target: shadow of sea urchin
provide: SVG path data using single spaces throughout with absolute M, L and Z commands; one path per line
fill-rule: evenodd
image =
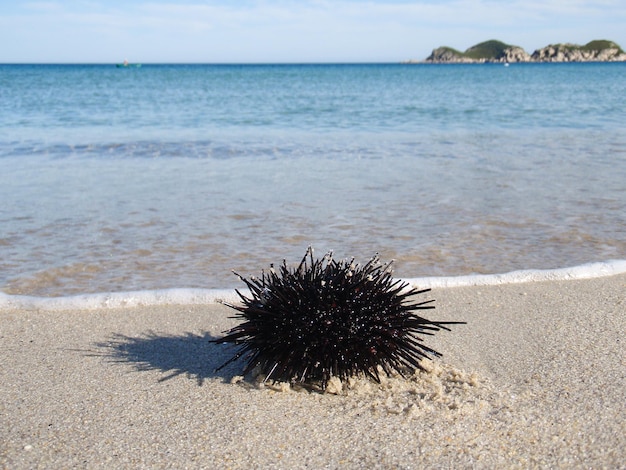
M 460 323 L 431 321 L 415 314 L 415 310 L 432 309 L 431 300 L 416 302 L 409 298 L 430 291 L 409 288 L 408 283 L 392 279 L 391 262 L 382 265 L 376 255 L 363 267 L 352 260 L 335 261 L 330 252 L 320 259 L 313 259 L 313 250 L 309 248 L 297 269 L 289 269 L 285 260 L 277 272 L 273 266 L 259 278 L 253 277 L 249 280 L 237 274 L 250 290 L 251 297 L 247 297 L 236 291 L 242 301 L 241 305 L 225 304 L 239 312 L 234 316 L 244 321 L 227 332 L 225 337 L 213 341 L 219 343 L 233 343 L 240 346 L 238 352 L 219 369 L 240 358 L 247 361 L 243 374 L 256 369 L 265 374 L 266 380 L 297 382 L 321 381 L 321 386 L 324 390 L 330 378 L 335 376 L 342 380 L 355 375 L 364 374 L 379 382 L 379 366 L 389 376 L 394 370 L 403 375 L 421 368 L 420 359 L 431 356 L 441 356 L 438 352 L 424 345 L 419 335 L 431 335 L 442 329 L 449 330 L 445 325 Z

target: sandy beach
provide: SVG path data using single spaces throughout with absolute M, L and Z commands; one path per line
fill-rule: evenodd
M 436 307 L 425 316 L 434 320 L 459 320 L 468 322 L 427 340 L 428 345 L 443 353 L 443 358 L 426 365 L 430 370 L 406 379 L 394 377 L 377 384 L 360 379 L 346 384 L 333 395 L 238 379 L 241 363 L 214 372 L 233 352 L 229 347 L 208 342 L 235 324 L 231 310 L 219 304 L 151 306 L 108 309 L 47 311 L 16 309 L 0 310 L 0 468 L 569 468 L 624 468 L 626 456 L 626 274 L 591 279 L 432 289 Z

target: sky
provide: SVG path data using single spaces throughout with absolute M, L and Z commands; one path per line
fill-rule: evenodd
M 40 1 L 0 0 L 0 63 L 115 63 L 125 60 L 140 63 L 226 63 L 395 62 L 410 59 L 425 59 L 433 49 L 444 45 L 463 50 L 482 41 L 493 39 L 520 46 L 530 53 L 549 44 L 565 42 L 584 44 L 593 39 L 610 39 L 626 48 L 626 0 L 315 0 L 76 0 Z

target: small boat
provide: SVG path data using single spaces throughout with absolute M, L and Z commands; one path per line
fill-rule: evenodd
M 124 60 L 124 62 L 120 64 L 116 64 L 116 67 L 119 68 L 140 68 L 141 66 L 141 64 L 132 64 L 130 63 L 126 60 Z

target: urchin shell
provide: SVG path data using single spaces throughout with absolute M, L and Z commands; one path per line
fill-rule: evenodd
M 213 342 L 239 344 L 238 352 L 221 367 L 241 358 L 247 362 L 243 374 L 256 369 L 266 375 L 266 380 L 297 382 L 320 381 L 323 390 L 332 376 L 344 379 L 362 373 L 379 382 L 379 367 L 389 376 L 394 370 L 403 375 L 421 368 L 420 359 L 441 354 L 423 344 L 419 335 L 430 335 L 442 329 L 448 330 L 445 324 L 460 323 L 431 321 L 413 313 L 417 310 L 432 309 L 432 300 L 417 302 L 409 298 L 429 291 L 409 287 L 408 283 L 392 279 L 391 262 L 382 265 L 377 255 L 363 266 L 354 263 L 354 259 L 335 261 L 330 252 L 320 259 L 313 259 L 313 251 L 310 247 L 297 268 L 291 270 L 284 260 L 277 272 L 273 266 L 259 278 L 247 279 L 238 275 L 250 291 L 251 297 L 247 297 L 237 290 L 242 305 L 225 304 L 239 312 L 234 316 L 244 321 Z

